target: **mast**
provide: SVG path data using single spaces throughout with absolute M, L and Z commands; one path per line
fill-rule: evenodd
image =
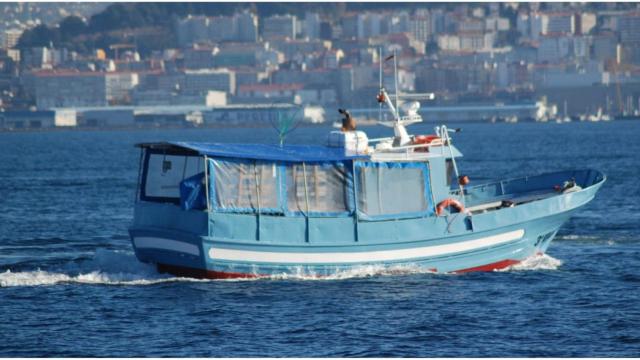
M 393 53 L 394 61 L 394 70 L 395 90 L 395 99 L 396 117 L 397 121 L 400 121 L 399 110 L 399 105 L 398 107 L 400 94 L 398 88 L 398 79 L 397 58 L 396 51 L 395 48 Z
M 382 61 L 383 63 L 382 54 L 382 49 L 380 46 L 379 49 L 379 89 L 383 89 L 383 70 Z M 381 122 L 382 120 L 382 102 L 378 102 L 379 104 L 379 117 L 378 121 Z

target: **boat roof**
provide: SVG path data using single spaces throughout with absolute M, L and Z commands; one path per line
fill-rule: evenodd
M 300 162 L 338 161 L 360 159 L 368 159 L 369 155 L 361 154 L 347 153 L 344 148 L 333 147 L 314 145 L 292 145 L 252 144 L 222 143 L 188 142 L 158 142 L 154 143 L 140 143 L 135 145 L 139 147 L 152 149 L 175 151 L 212 157 L 218 157 L 242 159 Z

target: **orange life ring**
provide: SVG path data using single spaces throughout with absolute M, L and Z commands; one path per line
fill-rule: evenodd
M 448 198 L 438 203 L 436 209 L 436 213 L 439 217 L 440 216 L 446 207 L 452 206 L 455 208 L 460 212 L 465 212 L 465 209 L 463 204 L 457 200 L 452 198 Z

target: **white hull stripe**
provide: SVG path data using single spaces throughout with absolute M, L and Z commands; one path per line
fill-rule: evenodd
M 144 248 L 164 250 L 168 250 L 172 251 L 185 253 L 198 256 L 200 255 L 200 252 L 198 246 L 191 244 L 179 241 L 161 238 L 151 237 L 134 237 L 134 243 L 137 248 Z
M 320 253 L 253 251 L 218 248 L 210 248 L 208 255 L 212 260 L 241 261 L 265 263 L 277 263 L 308 264 L 327 263 L 331 264 L 391 261 L 448 255 L 494 246 L 520 239 L 524 236 L 524 229 L 513 231 L 472 240 L 448 244 L 395 250 L 379 251 L 347 252 L 328 252 Z

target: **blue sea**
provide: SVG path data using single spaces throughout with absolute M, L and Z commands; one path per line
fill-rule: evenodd
M 181 140 L 224 142 L 276 142 L 277 136 L 271 128 L 189 129 L 121 131 L 71 131 L 0 133 L 0 357 L 47 356 L 182 356 L 284 356 L 351 356 L 481 357 L 490 356 L 619 357 L 640 356 L 640 120 L 603 123 L 534 124 L 461 124 L 463 131 L 453 138 L 465 156 L 458 166 L 475 181 L 523 176 L 564 169 L 591 167 L 604 171 L 609 178 L 595 199 L 562 228 L 546 254 L 504 271 L 455 275 L 434 275 L 409 267 L 391 273 L 372 266 L 321 280 L 294 276 L 255 280 L 194 280 L 158 274 L 152 266 L 137 262 L 126 232 L 132 217 L 139 153 L 133 144 L 146 141 Z M 290 143 L 322 143 L 330 127 L 300 127 L 286 139 Z M 433 123 L 412 126 L 412 133 L 432 133 Z M 389 128 L 367 127 L 370 138 L 386 135 Z

